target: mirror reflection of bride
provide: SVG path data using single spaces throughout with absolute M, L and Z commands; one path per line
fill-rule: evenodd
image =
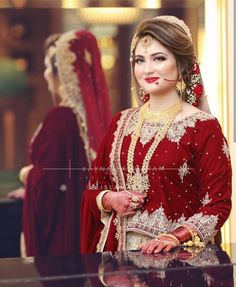
M 213 245 L 209 245 L 204 248 L 199 249 L 193 248 L 180 248 L 165 254 L 161 253 L 155 254 L 147 254 L 137 251 L 117 252 L 113 253 L 109 252 L 102 253 L 102 261 L 99 266 L 99 278 L 104 286 L 136 286 L 135 284 L 139 284 L 138 286 L 233 286 L 233 269 L 230 264 L 230 260 L 226 252 L 223 251 L 219 246 Z M 220 266 L 224 263 L 224 267 Z

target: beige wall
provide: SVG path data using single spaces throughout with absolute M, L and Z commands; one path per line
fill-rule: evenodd
M 234 0 L 228 0 L 228 7 L 227 11 L 228 27 L 227 31 L 228 35 L 228 74 L 227 72 L 228 80 L 228 86 L 229 108 L 229 143 L 232 163 L 233 173 L 233 205 L 231 214 L 230 219 L 230 229 L 231 237 L 230 235 L 231 242 L 236 242 L 236 140 L 234 143 L 234 130 L 236 130 L 236 123 L 235 116 L 236 118 L 234 107 L 236 99 L 236 94 L 235 96 L 236 91 L 235 89 L 236 85 L 235 80 L 235 68 L 236 70 L 235 63 L 235 57 L 234 53 L 235 45 L 234 47 L 235 41 L 235 12 L 234 13 L 235 5 Z M 234 121 L 234 126 L 233 124 Z

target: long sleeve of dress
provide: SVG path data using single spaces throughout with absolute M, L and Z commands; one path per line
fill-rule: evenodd
M 214 237 L 214 236 L 224 223 L 228 217 L 231 209 L 231 179 L 232 175 L 229 151 L 227 143 L 222 133 L 221 128 L 217 120 L 215 118 L 214 120 L 206 121 L 203 128 L 196 129 L 194 141 L 195 149 L 196 175 L 201 205 L 196 213 L 186 221 L 186 223 L 193 226 L 197 231 L 203 241 L 207 242 Z
M 104 226 L 104 225 L 100 219 L 101 217 L 101 212 L 98 207 L 96 199 L 99 193 L 104 190 L 113 190 L 113 184 L 110 175 L 110 169 L 109 160 L 110 150 L 116 129 L 117 125 L 116 124 L 120 116 L 119 112 L 113 119 L 111 124 L 101 144 L 97 154 L 97 157 L 93 163 L 90 172 L 90 179 L 86 189 L 84 193 L 81 208 L 81 252 L 95 252 L 97 244 L 100 238 L 101 232 Z
M 59 107 L 52 110 L 47 116 L 43 122 L 42 127 L 36 136 L 31 146 L 31 162 L 33 166 L 27 177 L 26 188 L 26 195 L 24 203 L 23 225 L 26 243 L 27 255 L 46 255 L 69 254 L 79 251 L 79 208 L 82 192 L 86 185 L 86 176 L 82 168 L 87 169 L 87 162 L 82 141 L 79 132 L 76 117 L 70 108 Z

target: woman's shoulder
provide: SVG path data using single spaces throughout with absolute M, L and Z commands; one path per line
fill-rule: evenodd
M 183 120 L 193 116 L 203 117 L 211 119 L 214 119 L 215 117 L 211 115 L 211 114 L 201 110 L 194 106 L 183 101 L 182 106 L 180 113 L 176 116 L 175 120 L 176 122 L 180 121 L 184 121 Z
M 60 131 L 61 132 L 65 130 L 73 130 L 77 125 L 77 120 L 76 116 L 71 108 L 67 107 L 59 106 L 52 108 L 48 113 L 44 119 L 42 124 L 44 129 L 52 129 L 55 133 Z
M 140 107 L 134 107 L 130 108 L 123 110 L 119 112 L 120 117 L 123 116 L 123 117 L 130 116 L 137 112 L 138 110 L 139 112 Z
M 111 122 L 107 131 L 107 134 L 114 134 L 117 130 L 118 129 L 124 127 L 124 124 L 128 122 L 130 117 L 137 108 L 131 108 L 129 109 L 123 110 L 115 113 L 113 117 Z
M 70 107 L 61 106 L 57 106 L 53 108 L 48 112 L 48 113 L 46 117 L 47 120 L 58 120 L 59 122 L 63 122 L 63 121 L 76 118 L 76 117 L 73 111 Z
M 112 122 L 114 123 L 118 121 L 122 118 L 126 118 L 132 115 L 138 110 L 140 109 L 138 108 L 131 108 L 127 109 L 120 111 L 116 113 L 115 114 L 113 117 L 113 118 Z
M 216 117 L 209 113 L 201 110 L 195 107 L 190 104 L 184 102 L 182 105 L 182 107 L 181 111 L 176 117 L 174 122 L 178 123 L 181 122 L 200 122 L 204 123 L 203 122 L 207 123 L 208 121 L 213 122 L 218 122 L 216 118 Z

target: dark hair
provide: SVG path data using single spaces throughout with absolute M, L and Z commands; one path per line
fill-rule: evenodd
M 56 47 L 56 43 L 59 38 L 60 38 L 61 34 L 60 33 L 56 33 L 51 35 L 45 40 L 44 45 L 44 49 L 46 55 L 51 47 Z M 56 56 L 54 52 L 53 55 L 50 55 L 50 60 L 52 67 L 52 71 L 53 75 L 57 75 L 58 74 L 57 65 Z

